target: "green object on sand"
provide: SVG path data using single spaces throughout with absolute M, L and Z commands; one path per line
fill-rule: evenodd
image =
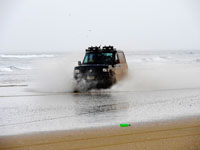
M 131 126 L 131 124 L 120 124 L 120 127 L 127 127 Z

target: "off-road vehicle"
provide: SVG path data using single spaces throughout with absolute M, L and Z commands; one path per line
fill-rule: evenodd
M 82 62 L 78 60 L 78 64 L 79 65 L 74 68 L 74 78 L 76 82 L 76 84 L 75 91 L 86 90 L 94 89 L 109 88 L 118 81 L 120 80 L 127 74 L 128 68 L 125 57 L 124 52 L 120 50 L 116 50 L 113 46 L 105 46 L 101 48 L 102 47 L 90 47 L 86 49 L 86 53 L 84 58 Z

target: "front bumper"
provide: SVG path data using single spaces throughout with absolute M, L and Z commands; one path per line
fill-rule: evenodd
M 113 82 L 113 75 L 111 73 L 107 72 L 103 72 L 98 74 L 93 73 L 83 74 L 79 73 L 74 75 L 75 81 L 76 79 L 77 83 L 79 83 L 83 81 L 84 81 L 85 84 L 87 84 L 87 87 L 92 88 L 98 88 L 96 89 L 103 88 L 108 88 L 112 86 Z

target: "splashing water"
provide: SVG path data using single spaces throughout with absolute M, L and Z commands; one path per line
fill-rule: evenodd
M 182 56 L 177 55 L 177 57 L 173 55 L 163 56 L 162 55 L 162 59 L 154 59 L 154 56 L 155 55 L 129 55 L 127 61 L 129 68 L 129 73 L 127 77 L 123 80 L 119 82 L 110 89 L 110 91 L 127 91 L 150 90 L 175 89 L 188 88 L 200 88 L 200 82 L 199 78 L 200 74 L 200 65 L 198 62 L 194 63 L 190 63 L 190 59 L 195 59 L 189 55 L 191 54 L 186 54 Z M 77 65 L 77 61 L 83 58 L 84 54 L 69 54 L 59 58 L 50 58 L 43 61 L 40 61 L 34 64 L 35 68 L 34 70 L 35 78 L 35 85 L 34 90 L 42 92 L 70 92 L 74 90 L 73 69 Z M 189 63 L 185 63 L 187 59 Z M 182 58 L 186 59 L 183 62 Z M 179 60 L 182 60 L 181 64 Z M 148 62 L 145 60 L 149 60 Z

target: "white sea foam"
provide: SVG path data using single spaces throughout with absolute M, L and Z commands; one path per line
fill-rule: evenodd
M 27 66 L 27 67 L 22 66 L 18 67 L 14 66 L 10 66 L 8 67 L 4 67 L 0 68 L 0 72 L 10 72 L 20 70 L 31 70 L 31 67 Z
M 52 54 L 41 54 L 35 55 L 37 54 L 31 55 L 11 55 L 4 54 L 0 55 L 1 58 L 50 58 L 55 56 Z
M 9 67 L 5 67 L 7 68 L 0 68 L 0 72 L 12 72 L 13 70 Z

